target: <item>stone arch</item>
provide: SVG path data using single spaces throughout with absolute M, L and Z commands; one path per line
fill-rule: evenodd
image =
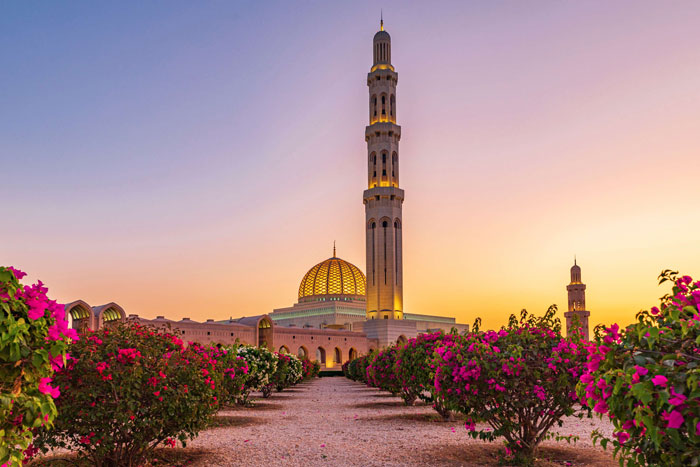
M 286 345 L 282 345 L 279 349 L 279 353 L 288 354 L 290 354 L 290 352 L 287 346 Z
M 300 346 L 297 352 L 297 356 L 301 359 L 308 359 L 309 357 L 308 349 L 304 346 Z
M 397 344 L 400 345 L 407 343 L 407 339 L 405 335 L 401 334 L 397 339 Z
M 354 348 L 350 348 L 348 353 L 350 361 L 356 359 L 358 355 L 357 350 Z
M 97 325 L 96 328 L 101 328 L 114 322 L 126 320 L 126 314 L 123 308 L 119 305 L 111 301 L 110 303 L 92 308 Z
M 333 359 L 334 366 L 337 364 L 341 366 L 343 362 L 341 349 L 337 347 L 335 347 L 334 352 Z
M 272 320 L 267 316 L 262 316 L 258 322 L 257 326 L 258 334 L 258 341 L 257 345 L 260 347 L 266 347 L 272 349 L 274 348 L 272 343 L 273 333 L 273 327 Z
M 319 346 L 316 351 L 316 360 L 320 363 L 322 367 L 326 367 L 326 352 L 324 348 L 320 346 Z
M 66 317 L 69 323 L 69 328 L 75 329 L 81 332 L 94 328 L 94 320 L 95 316 L 92 309 L 89 304 L 81 300 L 78 300 L 65 305 Z

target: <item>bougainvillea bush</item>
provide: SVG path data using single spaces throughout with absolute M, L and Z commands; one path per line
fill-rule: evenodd
M 218 408 L 215 375 L 216 369 L 215 362 L 203 352 L 183 348 L 183 343 L 174 335 L 132 323 L 115 323 L 108 328 L 82 334 L 80 341 L 72 343 L 70 347 L 71 358 L 65 368 L 59 370 L 55 376 L 55 383 L 60 386 L 61 394 L 56 400 L 58 414 L 53 427 L 39 432 L 35 441 L 37 447 L 44 451 L 50 448 L 67 448 L 77 451 L 79 459 L 87 459 L 92 466 L 140 466 L 156 446 L 165 445 L 175 446 L 177 439 L 183 444 L 204 428 Z
M 374 353 L 369 354 L 361 356 L 351 361 L 348 365 L 348 377 L 353 380 L 359 382 L 367 383 L 367 367 L 372 359 L 374 358 Z
M 422 334 L 409 340 L 404 344 L 399 346 L 394 369 L 399 385 L 403 392 L 414 398 L 418 398 L 427 403 L 431 403 L 436 411 L 445 419 L 450 418 L 451 412 L 445 405 L 444 399 L 436 394 L 434 382 L 435 376 L 435 366 L 433 359 L 436 348 L 446 340 L 453 341 L 461 337 L 457 334 L 446 334 L 441 331 L 428 334 Z
M 586 353 L 579 338 L 566 339 L 561 336 L 559 319 L 553 319 L 557 308 L 553 306 L 540 318 L 528 314 L 523 310 L 520 320 L 511 315 L 508 326 L 498 331 L 479 332 L 478 329 L 461 339 L 443 342 L 436 350 L 435 361 L 436 366 L 435 387 L 437 395 L 444 398 L 449 408 L 462 412 L 467 416 L 466 429 L 472 437 L 490 441 L 503 437 L 506 447 L 506 455 L 512 463 L 527 465 L 532 464 L 539 442 L 553 435 L 548 432 L 555 424 L 561 426 L 563 417 L 576 414 L 581 417 L 585 414 L 574 407 L 578 399 L 574 388 L 584 369 Z M 474 423 L 481 419 L 491 427 L 477 430 Z
M 39 281 L 33 285 L 22 285 L 19 281 L 27 274 L 11 267 L 0 267 L 0 465 L 21 465 L 25 456 L 24 452 L 31 446 L 34 431 L 41 426 L 51 426 L 56 415 L 54 399 L 60 395 L 60 390 L 52 379 L 54 371 L 64 366 L 67 357 L 66 352 L 67 339 L 78 339 L 76 332 L 68 327 L 63 307 L 47 297 L 47 288 Z
M 302 380 L 307 381 L 312 379 L 318 377 L 320 370 L 321 364 L 317 361 L 311 361 L 307 358 L 302 359 Z
M 403 400 L 406 405 L 412 405 L 415 401 L 417 397 L 417 393 L 407 386 L 401 385 L 394 369 L 397 360 L 398 351 L 396 346 L 391 346 L 376 353 L 369 364 L 366 369 L 367 375 L 367 384 L 389 392 L 395 395 L 399 395 Z
M 216 396 L 220 404 L 233 404 L 240 398 L 244 390 L 246 382 L 250 376 L 249 366 L 244 358 L 238 355 L 234 349 L 229 349 L 218 346 L 202 346 L 196 343 L 190 342 L 189 349 L 198 353 L 205 359 L 208 359 L 214 366 L 214 370 L 210 372 L 210 375 L 215 382 L 215 386 L 218 390 Z
M 249 403 L 249 396 L 251 391 L 269 391 L 269 385 L 272 377 L 277 369 L 278 359 L 276 354 L 264 347 L 260 347 L 244 345 L 236 349 L 237 355 L 243 358 L 247 362 L 249 369 L 250 376 L 246 381 L 241 395 L 238 399 L 238 403 L 244 405 Z
M 666 270 L 659 277 L 661 283 L 673 281 L 672 294 L 662 297 L 660 306 L 638 313 L 636 323 L 622 329 L 615 325 L 598 332 L 596 342 L 589 347 L 589 363 L 578 387 L 579 396 L 601 417 L 607 414 L 614 425 L 614 454 L 627 465 L 683 465 L 694 466 L 700 464 L 700 326 L 700 281 L 694 282 L 690 276 L 677 277 L 677 273 Z M 596 432 L 593 437 L 605 445 L 609 440 Z
M 263 397 L 269 397 L 269 396 L 273 387 L 279 392 L 297 383 L 302 377 L 302 363 L 297 357 L 288 354 L 275 352 L 277 359 L 277 367 L 268 384 L 263 390 Z

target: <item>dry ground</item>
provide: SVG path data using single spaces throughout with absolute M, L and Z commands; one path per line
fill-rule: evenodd
M 424 405 L 405 407 L 399 398 L 341 377 L 319 379 L 273 395 L 270 399 L 256 401 L 257 407 L 220 412 L 220 417 L 231 420 L 232 426 L 211 429 L 201 434 L 191 445 L 193 449 L 206 450 L 209 454 L 194 461 L 192 466 L 317 466 L 419 466 L 496 465 L 499 444 L 476 441 L 468 437 L 463 422 L 442 422 L 430 407 Z M 573 448 L 565 443 L 547 442 L 542 450 L 540 465 L 607 466 L 617 465 L 608 454 L 592 446 L 589 435 L 596 426 L 610 433 L 611 426 L 592 420 L 571 419 L 559 430 L 563 434 L 577 434 L 582 438 Z
M 502 445 L 498 443 L 484 443 L 467 437 L 463 421 L 443 422 L 428 405 L 405 407 L 399 398 L 341 377 L 330 377 L 315 380 L 273 395 L 268 400 L 258 399 L 253 407 L 221 411 L 210 429 L 202 433 L 184 449 L 162 449 L 155 465 L 185 465 L 193 467 L 228 466 L 264 467 L 271 466 L 490 466 L 497 465 L 497 452 Z M 610 434 L 611 426 L 591 419 L 574 419 L 567 420 L 559 431 L 563 434 L 578 434 L 582 439 L 574 445 L 546 441 L 540 453 L 539 467 L 572 466 L 617 466 L 610 454 L 592 446 L 589 435 L 595 427 Z

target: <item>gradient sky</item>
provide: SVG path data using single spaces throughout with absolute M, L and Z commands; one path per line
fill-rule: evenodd
M 404 295 L 406 312 L 453 316 L 469 324 L 480 315 L 487 327 L 497 327 L 522 308 L 541 313 L 553 302 L 563 308 L 574 254 L 581 266 L 592 323 L 630 322 L 638 310 L 654 305 L 665 290 L 655 279 L 664 267 L 700 277 L 700 1 L 561 1 L 495 2 L 486 0 L 466 2 L 188 2 L 4 2 L 0 11 L 0 193 L 4 214 L 0 237 L 0 264 L 15 265 L 49 285 L 51 296 L 63 302 L 80 298 L 95 306 L 112 300 L 139 316 L 201 319 L 260 314 L 294 303 L 301 278 L 311 266 L 330 256 L 336 239 L 339 256 L 365 269 L 362 192 L 366 184 L 367 74 L 381 7 L 393 42 L 392 58 L 399 75 L 397 103 L 401 137 L 401 186 L 407 191 L 404 207 Z

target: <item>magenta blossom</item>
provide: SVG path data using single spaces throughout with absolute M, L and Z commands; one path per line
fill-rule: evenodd
M 38 389 L 41 393 L 51 395 L 51 397 L 55 399 L 59 397 L 60 391 L 58 387 L 53 387 L 48 384 L 53 380 L 48 377 L 41 378 Z
M 659 386 L 666 387 L 668 381 L 666 377 L 662 375 L 656 375 L 651 379 L 653 383 L 655 386 Z
M 675 410 L 670 413 L 663 411 L 662 418 L 667 421 L 667 427 L 677 429 L 681 427 L 684 421 L 684 416 L 677 410 Z

